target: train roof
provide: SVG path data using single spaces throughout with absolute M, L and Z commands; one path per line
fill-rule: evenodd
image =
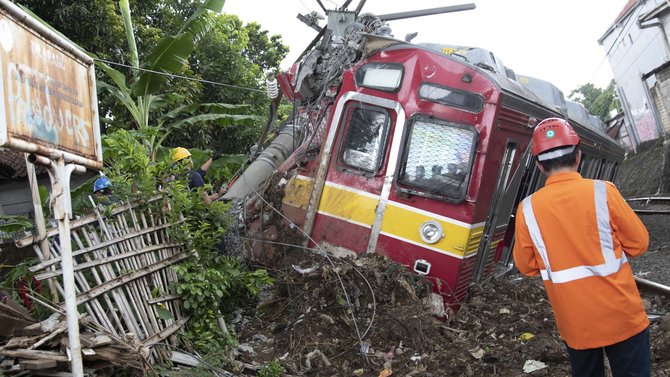
M 505 66 L 492 52 L 481 48 L 435 43 L 427 43 L 413 44 L 393 39 L 386 47 L 380 48 L 386 51 L 411 48 L 417 48 L 439 54 L 444 57 L 470 65 L 485 75 L 501 89 L 504 93 L 520 103 L 531 103 L 536 106 L 545 109 L 544 117 L 556 116 L 566 118 L 575 126 L 580 128 L 585 136 L 594 140 L 598 140 L 597 144 L 601 146 L 603 141 L 610 145 L 609 151 L 623 157 L 623 147 L 607 134 L 604 129 L 590 118 L 588 112 L 586 116 L 574 118 L 570 113 L 568 102 L 564 98 L 562 92 L 550 82 L 524 75 L 516 75 L 514 71 Z M 527 86 L 518 81 L 519 77 L 527 81 Z M 391 38 L 384 38 L 390 42 Z

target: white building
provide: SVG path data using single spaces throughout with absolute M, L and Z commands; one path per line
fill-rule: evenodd
M 634 149 L 641 143 L 656 139 L 670 131 L 670 47 L 668 43 L 670 30 L 670 3 L 665 0 L 630 0 L 626 5 L 612 25 L 598 41 L 604 48 L 616 81 L 617 92 L 626 116 L 626 128 L 624 133 L 628 135 L 628 146 Z

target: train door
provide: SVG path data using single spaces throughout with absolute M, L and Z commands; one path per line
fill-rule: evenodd
M 392 175 L 386 173 L 395 171 L 401 132 L 404 124 L 404 114 L 399 104 L 395 101 L 359 93 L 349 92 L 341 97 L 335 110 L 322 160 L 316 180 L 315 190 L 319 196 L 313 203 L 318 203 L 313 210 L 314 220 L 311 236 L 313 240 L 324 245 L 344 248 L 358 253 L 374 251 L 384 211 L 391 187 Z
M 477 258 L 473 275 L 473 282 L 478 282 L 492 272 L 493 264 L 498 245 L 502 245 L 514 206 L 516 197 L 520 187 L 527 159 L 529 154 L 529 147 L 523 154 L 516 165 L 516 170 L 512 171 L 519 147 L 519 143 L 513 140 L 508 140 L 501 163 L 495 190 L 492 197 L 491 204 Z
M 501 252 L 500 257 L 498 261 L 498 265 L 501 269 L 500 273 L 504 273 L 508 271 L 513 264 L 513 256 L 512 254 L 514 242 L 514 230 L 513 223 L 518 205 L 522 200 L 536 191 L 546 182 L 546 177 L 534 164 L 528 148 L 521 160 L 519 169 L 515 174 L 513 180 L 520 179 L 521 183 L 516 194 L 516 198 L 511 201 L 513 203 L 511 211 L 507 233 L 503 240 L 503 244 L 498 246 Z

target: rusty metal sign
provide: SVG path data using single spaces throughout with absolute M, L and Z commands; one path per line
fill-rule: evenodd
M 71 43 L 27 14 L 7 0 L 0 0 L 0 92 L 2 96 L 0 103 L 0 146 L 50 157 L 64 156 L 65 160 L 96 169 L 102 168 L 102 158 L 93 60 Z

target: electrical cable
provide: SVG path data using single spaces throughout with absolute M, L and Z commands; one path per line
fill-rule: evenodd
M 247 183 L 247 188 L 251 189 L 261 201 L 296 229 L 298 229 L 306 238 L 319 247 L 318 252 L 321 255 L 325 258 L 333 268 L 333 271 L 337 277 L 346 301 L 349 306 L 352 306 L 352 304 L 347 290 L 342 279 L 341 275 L 337 272 L 335 264 L 332 259 L 325 250 L 322 249 L 314 239 L 297 225 L 289 219 L 264 198 L 255 188 L 250 186 Z M 352 310 L 350 312 L 355 329 L 359 342 L 360 350 L 364 355 L 369 364 L 368 354 L 363 352 L 364 346 L 363 338 L 371 328 L 374 321 L 371 321 L 363 336 L 358 326 L 358 322 Z
M 107 64 L 119 66 L 139 71 L 152 73 L 165 76 L 167 77 L 176 78 L 202 83 L 220 86 L 236 89 L 251 91 L 266 94 L 266 90 L 255 88 L 245 87 L 208 80 L 200 79 L 193 78 L 181 75 L 167 73 L 148 69 L 139 67 L 134 67 L 130 65 L 122 63 L 115 62 L 104 59 L 94 58 L 94 60 L 102 62 Z
M 632 23 L 629 23 L 629 21 L 634 19 L 637 16 L 638 16 L 641 9 L 641 7 L 637 7 L 638 15 L 634 16 L 631 14 L 626 20 L 624 24 L 614 40 L 613 44 L 610 47 L 605 54 L 605 55 L 596 69 L 591 76 L 588 82 L 591 82 L 598 72 L 610 53 L 617 44 L 617 42 L 623 33 L 632 26 Z

